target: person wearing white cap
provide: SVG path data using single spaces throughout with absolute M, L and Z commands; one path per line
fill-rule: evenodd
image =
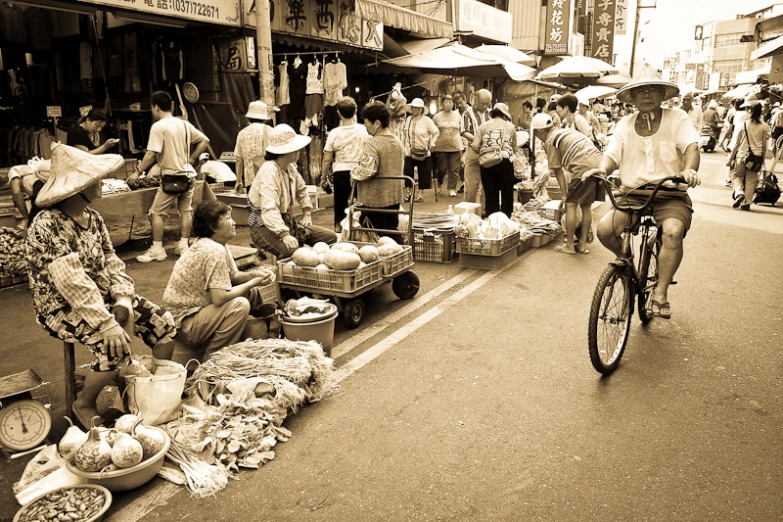
M 269 108 L 262 100 L 250 102 L 246 117 L 250 124 L 238 133 L 235 148 L 237 182 L 235 188 L 236 194 L 244 194 L 253 181 L 264 160 L 264 155 L 268 140 L 268 134 L 272 127 L 268 123 L 272 118 Z
M 589 138 L 574 129 L 557 129 L 547 114 L 538 114 L 533 117 L 531 129 L 536 138 L 540 139 L 547 154 L 549 168 L 553 170 L 561 189 L 566 207 L 566 245 L 555 246 L 555 251 L 568 254 L 588 253 L 587 245 L 592 223 L 592 204 L 596 199 L 598 184 L 592 180 L 582 180 L 581 176 L 587 171 L 600 167 L 602 155 Z M 580 238 L 574 237 L 578 225 L 580 230 Z M 581 219 L 578 218 L 578 212 L 581 208 Z
M 406 176 L 414 178 L 414 167 L 418 173 L 418 181 L 419 195 L 415 197 L 415 201 L 422 201 L 421 191 L 431 188 L 432 184 L 432 155 L 440 132 L 432 119 L 425 115 L 426 107 L 422 98 L 415 98 L 410 102 L 411 114 L 403 124 L 403 143 L 405 154 L 404 172 Z M 441 188 L 435 187 L 438 192 Z
M 658 258 L 659 280 L 653 296 L 652 309 L 653 316 L 665 319 L 671 318 L 671 309 L 668 298 L 668 289 L 683 257 L 683 239 L 691 224 L 693 209 L 687 190 L 701 183 L 697 171 L 700 164 L 699 146 L 700 136 L 683 110 L 662 108 L 663 102 L 677 95 L 679 90 L 676 84 L 662 80 L 651 66 L 646 65 L 637 77 L 617 92 L 616 96 L 622 103 L 634 103 L 638 112 L 625 117 L 618 123 L 603 157 L 600 168 L 586 172 L 583 179 L 596 174 L 604 176 L 619 169 L 621 201 L 633 205 L 642 205 L 649 197 L 648 185 L 666 177 L 681 176 L 686 184 L 670 184 L 658 192 L 650 208 L 662 236 L 662 247 Z M 598 224 L 598 236 L 603 245 L 618 256 L 621 250 L 621 237 L 629 215 L 625 213 L 612 208 Z
M 332 230 L 312 224 L 312 207 L 305 183 L 295 164 L 298 157 L 298 152 L 310 143 L 311 137 L 297 134 L 289 125 L 279 124 L 273 128 L 269 135 L 265 159 L 252 184 L 247 197 L 252 205 L 248 221 L 251 237 L 257 247 L 280 258 L 289 256 L 303 243 L 313 246 L 316 242 L 334 243 L 338 238 Z M 294 218 L 293 211 L 296 202 L 302 211 L 302 218 Z
M 481 179 L 484 190 L 486 201 L 485 211 L 488 216 L 500 211 L 510 217 L 513 210 L 514 187 L 516 180 L 514 173 L 513 160 L 515 153 L 519 146 L 516 130 L 508 106 L 504 103 L 496 103 L 490 113 L 491 119 L 480 126 L 471 146 L 478 155 L 481 172 Z
M 770 123 L 774 147 L 773 154 L 777 154 L 777 142 L 781 135 L 783 137 L 783 110 L 781 109 L 780 102 L 776 102 L 773 107 Z
M 169 343 L 176 332 L 172 315 L 135 293 L 134 281 L 125 273 L 125 266 L 114 251 L 108 230 L 100 214 L 88 206 L 102 195 L 101 179 L 124 164 L 120 155 L 94 155 L 59 143 L 52 150 L 51 175 L 37 196 L 36 203 L 42 209 L 30 225 L 26 239 L 29 282 L 37 322 L 51 335 L 67 342 L 84 344 L 95 358 L 85 380 L 84 388 L 74 405 L 74 413 L 86 426 L 96 410 L 95 401 L 102 388 L 116 376 L 116 369 L 128 360 L 130 338 L 109 310 L 116 306 L 123 307 L 135 317 L 135 333 L 160 357 L 158 349 Z
M 163 240 L 165 217 L 173 207 L 177 208 L 181 221 L 181 236 L 174 253 L 180 254 L 187 249 L 192 223 L 192 201 L 195 188 L 193 181 L 197 174 L 193 166 L 208 146 L 209 139 L 189 122 L 173 116 L 173 101 L 167 92 L 157 91 L 151 95 L 151 113 L 155 122 L 151 128 L 145 156 L 134 172 L 128 179 L 128 185 L 136 184 L 141 173 L 158 163 L 163 180 L 168 176 L 185 181 L 178 190 L 164 191 L 163 184 L 159 187 L 148 213 L 151 219 L 152 237 L 152 245 L 148 251 L 136 258 L 138 262 L 144 263 L 166 260 L 167 254 L 163 247 Z M 196 148 L 191 152 L 193 144 Z
M 235 187 L 238 177 L 227 164 L 221 161 L 210 160 L 210 154 L 206 152 L 199 157 L 200 165 L 198 171 L 205 178 L 208 183 L 221 183 L 227 187 Z

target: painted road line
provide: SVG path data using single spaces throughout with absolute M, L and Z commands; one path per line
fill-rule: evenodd
M 513 263 L 499 270 L 487 272 L 483 275 L 465 287 L 387 337 L 338 369 L 338 382 L 342 381 L 367 364 L 435 318 L 501 273 L 516 263 Z M 531 251 L 524 253 L 520 258 L 526 257 Z
M 369 327 L 336 346 L 332 351 L 332 358 L 337 359 L 346 354 L 394 324 L 409 314 L 426 305 L 448 290 L 461 283 L 476 273 L 476 270 L 463 270 L 462 272 L 430 291 Z
M 187 491 L 182 487 L 164 480 L 163 484 L 153 488 L 121 509 L 104 518 L 104 522 L 123 522 L 138 521 L 159 506 L 167 505 L 169 499 L 181 491 Z

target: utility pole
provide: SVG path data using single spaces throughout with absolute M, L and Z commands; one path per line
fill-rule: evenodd
M 632 51 L 630 62 L 629 76 L 634 77 L 634 70 L 636 47 L 639 35 L 638 34 L 641 9 L 647 9 L 645 8 L 655 9 L 657 6 L 657 4 L 653 4 L 652 6 L 641 6 L 641 0 L 637 0 L 636 3 L 635 17 L 633 38 Z
M 271 31 L 270 12 L 270 5 L 269 0 L 254 0 L 255 5 L 256 27 L 256 42 L 257 64 L 259 75 L 259 91 L 260 99 L 266 103 L 270 108 L 275 105 Z

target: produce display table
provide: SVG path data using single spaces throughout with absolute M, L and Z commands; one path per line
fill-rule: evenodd
M 138 218 L 144 222 L 148 222 L 147 213 L 151 207 L 158 187 L 150 187 L 129 192 L 106 195 L 100 199 L 93 202 L 90 206 L 101 214 L 109 229 L 113 245 L 118 246 L 130 239 L 134 222 Z M 195 182 L 195 190 L 193 200 L 194 208 L 202 202 L 216 200 L 215 194 L 206 182 L 200 180 Z M 176 215 L 176 211 L 172 210 L 170 214 Z

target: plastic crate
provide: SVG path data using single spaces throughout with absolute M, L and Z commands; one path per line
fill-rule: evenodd
M 283 284 L 288 284 L 315 290 L 333 290 L 343 292 L 354 292 L 382 280 L 384 263 L 380 260 L 355 270 L 345 271 L 326 269 L 318 269 L 307 267 L 302 267 L 290 264 L 290 258 L 278 261 L 278 283 Z
M 453 229 L 425 229 L 413 227 L 414 241 L 414 249 L 413 253 L 415 261 L 439 263 L 452 263 L 456 258 L 456 236 Z
M 529 250 L 532 248 L 532 243 L 533 239 L 534 238 L 530 237 L 528 238 L 520 241 L 519 245 L 517 247 L 517 254 L 520 255 Z
M 518 258 L 515 247 L 498 256 L 493 256 L 466 254 L 460 254 L 458 264 L 461 267 L 488 270 L 495 270 L 503 268 L 515 262 Z
M 539 248 L 551 242 L 554 238 L 551 236 L 544 234 L 539 235 L 534 235 L 531 239 L 531 248 Z
M 277 281 L 271 283 L 260 288 L 261 296 L 264 304 L 272 303 L 276 303 L 278 300 Z
M 109 177 L 124 180 L 134 173 L 138 164 L 138 160 L 134 158 L 124 159 L 124 164 L 119 168 L 111 173 Z
M 403 248 L 402 252 L 389 256 L 380 258 L 383 265 L 383 276 L 388 276 L 399 272 L 414 265 L 414 256 L 412 246 L 404 245 L 401 247 Z
M 457 244 L 457 252 L 461 255 L 465 254 L 496 257 L 502 255 L 508 251 L 517 247 L 520 241 L 520 232 L 518 231 L 499 239 L 480 239 L 460 238 Z

